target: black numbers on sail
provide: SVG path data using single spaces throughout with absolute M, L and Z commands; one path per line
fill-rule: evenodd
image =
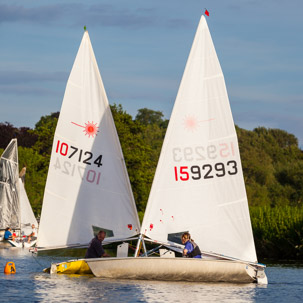
M 83 150 L 73 146 L 70 146 L 66 143 L 62 142 L 61 143 L 59 139 L 57 142 L 56 149 L 56 153 L 58 153 L 62 156 L 66 156 L 70 159 L 71 158 L 77 158 L 78 162 L 80 162 L 89 165 L 95 164 L 99 167 L 102 166 L 102 155 L 100 155 L 96 158 L 94 160 L 94 156 L 92 152 L 87 151 L 83 151 Z
M 227 175 L 234 175 L 238 173 L 237 162 L 232 159 L 225 164 L 221 162 L 217 163 L 213 165 L 209 164 L 206 164 L 201 167 L 196 165 L 192 166 L 179 166 L 181 167 L 175 166 L 174 169 L 175 181 L 187 181 L 191 179 L 193 180 L 206 179 L 211 179 L 217 177 L 223 177 Z
M 102 155 L 99 156 L 99 158 L 98 156 L 94 162 L 94 165 L 95 163 L 98 167 L 102 165 L 101 160 L 102 162 Z

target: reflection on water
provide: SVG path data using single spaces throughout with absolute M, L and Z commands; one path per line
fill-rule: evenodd
M 35 299 L 44 299 L 52 298 L 52 301 L 60 301 L 64 298 L 70 301 L 77 302 L 93 302 L 97 301 L 108 302 L 186 302 L 190 301 L 203 302 L 213 302 L 217 301 L 224 302 L 254 302 L 255 289 L 259 286 L 255 284 L 236 285 L 230 284 L 220 284 L 169 282 L 145 281 L 106 280 L 92 277 L 58 275 L 37 274 L 34 276 L 35 282 Z
M 260 286 L 256 284 L 243 284 L 211 283 L 169 282 L 122 280 L 105 280 L 91 276 L 65 275 L 51 275 L 42 272 L 43 268 L 49 267 L 51 262 L 56 262 L 71 259 L 67 256 L 43 255 L 33 257 L 27 250 L 10 248 L 0 248 L 0 263 L 2 267 L 0 274 L 0 302 L 8 302 L 14 297 L 14 301 L 25 302 L 149 302 L 218 302 L 284 302 L 301 302 L 301 295 L 303 291 L 303 267 L 288 265 L 281 266 L 279 265 L 267 267 L 267 271 L 269 286 Z M 7 261 L 13 261 L 16 266 L 16 275 L 6 275 L 2 272 Z

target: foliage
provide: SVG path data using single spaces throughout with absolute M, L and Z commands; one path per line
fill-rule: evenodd
M 49 160 L 51 152 L 54 134 L 58 119 L 59 115 L 59 112 L 55 112 L 57 113 L 53 113 L 50 115 L 41 117 L 39 121 L 35 126 L 35 128 L 32 133 L 33 133 L 37 136 L 37 140 L 33 148 L 35 150 L 40 154 L 44 156 Z
M 26 127 L 16 128 L 11 124 L 8 122 L 4 122 L 6 123 L 0 123 L 0 148 L 1 148 L 5 149 L 6 147 L 13 138 L 17 138 L 18 144 L 20 146 L 28 147 L 32 147 L 35 143 L 37 139 L 36 135 L 31 132 L 30 130 L 31 129 Z
M 292 258 L 302 258 L 302 229 L 303 173 L 303 151 L 299 148 L 297 137 L 282 130 L 259 127 L 251 131 L 240 128 L 236 126 L 248 199 L 251 211 L 252 224 L 258 253 L 261 257 Z M 112 105 L 111 109 L 119 137 L 133 192 L 140 218 L 142 220 L 156 167 L 159 157 L 168 122 L 160 111 L 155 111 L 145 108 L 139 110 L 134 120 L 120 105 Z M 0 153 L 4 149 L 12 138 L 18 137 L 20 170 L 23 166 L 27 167 L 25 186 L 35 214 L 40 215 L 42 202 L 53 138 L 58 119 L 60 113 L 53 113 L 50 115 L 44 116 L 38 121 L 33 130 L 26 128 L 16 128 L 8 122 L 0 123 Z
M 166 128 L 168 124 L 168 120 L 163 120 L 164 115 L 163 114 L 161 111 L 155 111 L 145 108 L 138 110 L 138 114 L 136 115 L 135 120 L 144 125 L 158 125 L 159 127 Z
M 263 127 L 256 128 L 252 131 L 245 130 L 237 127 L 237 131 L 244 175 L 249 203 L 253 206 L 257 206 L 268 205 L 272 207 L 286 205 L 301 206 L 303 198 L 303 153 L 298 146 L 298 141 L 293 135 L 278 129 L 267 129 Z
M 132 117 L 123 110 L 121 105 L 113 105 L 111 108 L 121 145 L 134 195 L 138 211 L 144 211 L 151 185 L 156 165 L 152 158 L 154 151 L 151 145 L 147 143 L 147 137 L 145 134 L 149 125 L 142 124 L 136 120 L 133 120 Z
M 281 206 L 272 208 L 268 206 L 263 207 L 250 207 L 250 212 L 252 220 L 252 224 L 257 252 L 258 252 L 258 257 L 264 258 L 281 259 L 287 260 L 292 259 L 296 259 L 303 260 L 303 208 L 299 207 Z
M 41 213 L 42 201 L 46 179 L 48 167 L 48 163 L 43 155 L 40 155 L 38 152 L 30 148 L 20 147 L 18 148 L 19 158 L 19 164 L 20 170 L 22 167 L 26 167 L 25 184 L 25 188 L 35 214 L 38 215 Z

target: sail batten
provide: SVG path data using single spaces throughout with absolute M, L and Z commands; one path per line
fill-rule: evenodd
M 241 260 L 252 262 L 257 261 L 242 170 L 237 137 L 230 107 L 223 74 L 205 18 L 202 16 L 194 39 L 173 109 L 164 141 L 149 198 L 141 229 L 141 233 L 150 238 L 164 242 L 168 240 L 168 235 L 189 231 L 202 250 L 212 252 Z

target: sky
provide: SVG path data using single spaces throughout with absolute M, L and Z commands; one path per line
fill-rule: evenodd
M 34 127 L 41 117 L 60 110 L 67 80 L 82 38 L 84 24 L 87 27 L 110 104 L 121 104 L 124 110 L 135 118 L 138 109 L 147 108 L 162 112 L 165 118 L 169 119 L 200 17 L 206 7 L 210 14 L 207 21 L 224 75 L 235 123 L 242 128 L 250 130 L 260 126 L 285 130 L 298 138 L 300 147 L 303 148 L 303 0 L 207 0 L 203 1 L 193 0 L 59 0 L 0 0 L 0 123 L 8 122 L 17 127 Z

